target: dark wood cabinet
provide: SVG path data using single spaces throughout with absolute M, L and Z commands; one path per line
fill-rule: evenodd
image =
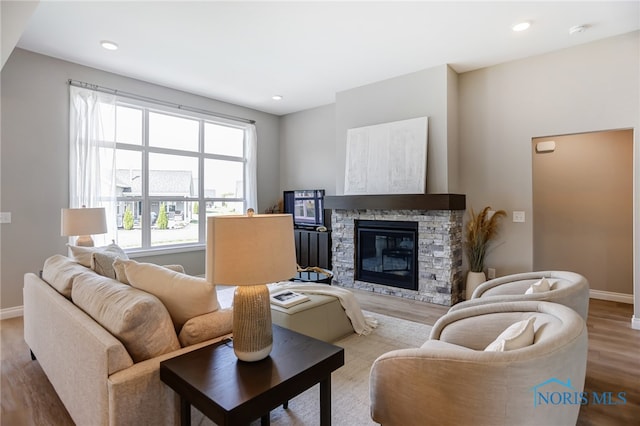
M 331 231 L 320 232 L 314 230 L 294 229 L 297 264 L 303 268 L 316 266 L 324 269 L 331 270 Z

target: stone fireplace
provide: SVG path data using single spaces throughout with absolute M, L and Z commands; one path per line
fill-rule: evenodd
M 356 196 L 333 196 L 325 198 L 325 207 L 332 210 L 332 243 L 333 285 L 364 290 L 443 305 L 450 306 L 463 299 L 462 252 L 462 227 L 465 204 L 463 195 L 451 194 L 422 195 Z M 376 237 L 367 234 L 368 243 L 374 238 L 373 248 L 365 248 L 365 254 L 358 255 L 359 234 L 362 241 L 361 224 L 368 225 L 374 222 L 393 222 L 389 228 L 380 232 Z M 398 285 L 384 280 L 393 279 L 395 274 L 400 282 L 410 271 L 415 273 L 418 287 L 412 287 L 403 282 Z M 369 274 L 358 270 L 365 258 L 368 270 L 382 272 L 383 280 L 371 279 Z M 415 243 L 410 243 L 405 224 L 415 224 L 417 239 Z M 411 244 L 415 247 L 416 265 L 412 267 L 409 248 Z

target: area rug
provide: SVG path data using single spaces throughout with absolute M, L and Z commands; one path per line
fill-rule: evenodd
M 430 326 L 370 312 L 364 312 L 378 320 L 379 326 L 370 334 L 364 337 L 354 334 L 333 343 L 345 349 L 345 365 L 332 374 L 332 424 L 348 426 L 376 425 L 370 418 L 369 401 L 369 373 L 372 364 L 377 357 L 391 350 L 419 346 L 427 340 L 432 326 Z M 289 401 L 289 408 L 285 411 L 281 406 L 270 413 L 271 424 L 285 426 L 311 426 L 319 424 L 319 385 L 317 385 Z M 192 424 L 200 426 L 214 426 L 212 422 L 194 409 L 192 415 Z M 251 425 L 260 425 L 259 420 Z

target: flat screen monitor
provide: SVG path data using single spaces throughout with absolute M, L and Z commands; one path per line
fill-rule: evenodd
M 284 191 L 284 209 L 285 213 L 292 214 L 294 223 L 297 227 L 310 228 L 315 228 L 320 226 L 324 226 L 324 213 L 323 200 L 325 191 L 320 189 L 304 190 Z

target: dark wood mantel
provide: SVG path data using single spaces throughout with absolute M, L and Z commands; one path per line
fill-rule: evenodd
M 466 206 L 466 197 L 462 194 L 395 194 L 393 195 L 357 195 L 325 196 L 324 201 L 324 208 L 335 210 L 341 209 L 348 210 L 363 210 L 367 209 L 390 210 L 465 210 Z

